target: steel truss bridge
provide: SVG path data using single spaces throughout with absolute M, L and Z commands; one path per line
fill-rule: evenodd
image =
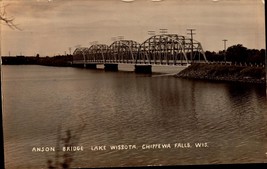
M 191 39 L 184 36 L 179 35 L 175 34 L 163 34 L 152 36 L 142 43 L 141 44 L 135 41 L 131 40 L 123 40 L 115 41 L 109 46 L 105 44 L 95 44 L 89 47 L 82 47 L 76 48 L 73 54 L 73 64 L 113 64 L 117 64 L 122 63 L 126 64 L 161 65 L 187 65 L 193 62 L 207 62 L 207 60 L 204 51 L 200 42 Z

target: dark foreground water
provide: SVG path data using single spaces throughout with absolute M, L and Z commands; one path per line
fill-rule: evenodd
M 47 168 L 46 160 L 61 161 L 63 152 L 63 144 L 59 144 L 60 149 L 58 153 L 53 151 L 53 147 L 57 147 L 59 138 L 65 138 L 65 130 L 70 130 L 75 137 L 72 136 L 73 146 L 81 146 L 84 150 L 71 153 L 73 159 L 71 166 L 76 167 L 130 166 L 164 165 L 227 163 L 258 163 L 267 162 L 266 96 L 264 86 L 227 83 L 215 83 L 181 79 L 170 76 L 149 76 L 126 72 L 107 72 L 100 70 L 90 70 L 74 68 L 65 68 L 38 66 L 2 66 L 3 120 L 4 135 L 5 161 L 6 169 L 21 168 Z M 34 151 L 43 147 L 50 147 L 51 151 L 46 152 Z M 111 146 L 117 146 L 118 150 L 111 150 Z

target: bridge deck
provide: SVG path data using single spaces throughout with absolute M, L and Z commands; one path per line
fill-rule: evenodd
M 178 73 L 182 70 L 189 66 L 190 64 L 185 63 L 183 64 L 175 64 L 177 65 L 172 64 L 166 65 L 168 64 L 158 64 L 140 63 L 113 63 L 93 62 L 84 62 L 86 63 L 79 61 L 81 62 L 73 62 L 73 66 L 76 67 L 85 67 L 87 68 L 104 70 L 105 69 L 105 65 L 116 65 L 115 71 L 126 71 L 131 72 L 135 71 L 136 67 L 134 66 L 151 66 L 150 71 L 151 69 L 151 73 L 159 73 L 170 74 L 174 74 Z M 80 66 L 77 66 L 78 65 Z
M 76 60 L 71 63 L 73 64 L 93 64 L 97 65 L 110 64 L 122 64 L 137 65 L 135 64 L 142 65 L 158 65 L 175 66 L 180 66 L 182 65 L 187 66 L 191 64 L 189 64 L 183 60 L 179 60 L 175 61 L 171 60 L 170 61 L 162 60 L 158 60 L 154 61 L 150 60 L 144 60 L 132 61 L 128 61 L 118 60 L 120 61 L 106 60 L 105 62 L 103 61 L 90 61 Z M 194 63 L 207 63 L 204 61 L 194 61 Z

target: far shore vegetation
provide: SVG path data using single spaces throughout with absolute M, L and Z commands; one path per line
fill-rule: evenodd
M 208 62 L 213 63 L 221 63 L 226 62 L 231 64 L 232 65 L 255 66 L 264 66 L 265 64 L 265 54 L 266 50 L 264 49 L 249 49 L 245 47 L 241 44 L 239 44 L 228 47 L 226 51 L 223 50 L 218 52 L 210 51 L 206 51 L 205 54 L 208 61 Z M 73 62 L 73 57 L 71 54 L 51 56 L 41 56 L 38 54 L 35 56 L 23 56 L 19 55 L 15 56 L 2 56 L 2 64 L 5 65 L 36 65 L 57 66 L 71 66 L 72 60 Z M 195 57 L 193 61 L 193 62 L 197 62 L 200 58 Z

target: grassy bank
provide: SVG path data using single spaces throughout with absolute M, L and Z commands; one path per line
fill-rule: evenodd
M 176 75 L 177 77 L 186 78 L 198 79 L 209 80 L 224 81 L 235 82 L 256 83 L 260 83 L 264 84 L 265 82 L 265 68 L 263 67 L 257 67 L 237 66 L 228 65 L 208 64 L 200 64 L 196 63 L 191 65 L 187 68 L 180 72 Z

